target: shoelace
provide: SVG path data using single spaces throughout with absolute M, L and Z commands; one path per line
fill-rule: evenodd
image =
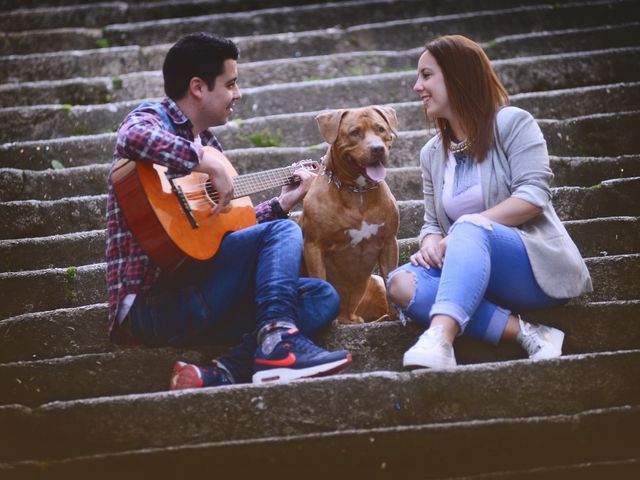
M 530 355 L 534 354 L 542 348 L 542 346 L 539 341 L 538 335 L 534 331 L 528 324 L 522 332 L 522 336 L 521 345 Z
M 287 338 L 282 339 L 293 345 L 297 350 L 308 353 L 318 353 L 324 351 L 316 345 L 303 335 L 299 334 L 292 334 Z

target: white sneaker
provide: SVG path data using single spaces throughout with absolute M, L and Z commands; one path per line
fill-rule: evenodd
M 406 368 L 434 368 L 438 369 L 455 367 L 457 364 L 452 345 L 444 336 L 442 326 L 435 326 L 425 331 L 411 348 L 405 352 L 403 359 L 403 366 Z
M 519 343 L 527 352 L 530 359 L 535 360 L 554 358 L 562 355 L 562 346 L 564 338 L 564 333 L 557 329 L 543 325 L 533 324 L 524 321 L 519 318 L 520 332 L 517 337 Z

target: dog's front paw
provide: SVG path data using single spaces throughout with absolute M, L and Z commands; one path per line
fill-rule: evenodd
M 363 317 L 353 314 L 352 315 L 346 316 L 339 316 L 337 320 L 338 324 L 359 324 L 364 323 L 364 321 Z

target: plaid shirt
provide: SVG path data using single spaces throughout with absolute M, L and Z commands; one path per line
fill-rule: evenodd
M 200 134 L 200 142 L 195 141 L 192 131 L 192 124 L 172 99 L 166 98 L 159 104 L 144 103 L 128 114 L 118 129 L 114 158 L 114 162 L 120 158 L 127 158 L 150 161 L 168 167 L 167 176 L 174 178 L 188 174 L 199 162 L 203 153 L 202 145 L 215 147 L 222 152 L 221 145 L 210 130 L 206 130 Z M 160 275 L 160 269 L 144 252 L 129 228 L 116 199 L 110 177 L 108 185 L 106 258 L 110 330 L 112 330 L 122 300 L 129 294 L 138 294 L 147 292 Z M 277 218 L 272 210 L 270 200 L 255 207 L 258 223 Z

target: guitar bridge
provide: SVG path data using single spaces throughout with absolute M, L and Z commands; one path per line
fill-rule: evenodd
M 181 187 L 178 184 L 177 186 L 171 178 L 170 182 L 172 190 L 178 199 L 180 205 L 192 228 L 198 228 L 199 226 L 195 218 L 192 213 L 192 210 Z

